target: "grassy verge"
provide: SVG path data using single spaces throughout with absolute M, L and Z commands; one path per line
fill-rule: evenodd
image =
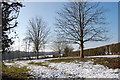
M 55 68 L 50 66 L 49 65 L 47 62 L 35 62 L 37 63 L 33 62 L 29 62 L 31 63 L 27 63 L 30 64 L 39 66 L 43 66 L 53 70 L 59 70 Z
M 48 61 L 51 63 L 55 63 L 68 62 L 75 62 L 73 61 L 82 62 L 93 61 L 94 63 L 93 62 L 94 65 L 98 64 L 106 66 L 109 68 L 115 69 L 118 68 L 120 69 L 120 58 L 67 58 L 69 59 L 65 58 L 67 59 L 56 59 Z
M 27 80 L 28 78 L 32 78 L 28 73 L 29 70 L 30 72 L 30 69 L 26 69 L 28 68 L 26 66 L 18 68 L 20 67 L 16 66 L 9 66 L 9 67 L 4 65 L 3 63 L 2 66 L 2 80 Z
M 57 63 L 66 62 L 70 62 L 79 61 L 86 62 L 92 59 L 88 58 L 62 58 L 64 59 L 60 58 L 62 59 L 55 59 L 48 61 L 51 63 Z
M 30 64 L 35 65 L 48 67 L 48 65 L 44 62 L 40 62 L 34 63 L 36 62 L 31 62 L 27 64 Z
M 108 67 L 109 68 L 115 69 L 118 68 L 120 69 L 120 58 L 95 58 L 94 64 L 100 64 Z
M 14 63 L 14 61 L 9 61 L 6 63 Z

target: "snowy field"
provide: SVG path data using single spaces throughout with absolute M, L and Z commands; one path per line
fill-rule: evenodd
M 18 61 L 16 61 L 13 63 L 9 63 L 5 62 L 5 65 L 12 66 L 19 65 L 20 67 L 23 66 L 28 66 L 26 67 L 32 70 L 29 73 L 36 78 L 40 77 L 43 78 L 119 78 L 120 73 L 120 69 L 110 69 L 107 67 L 102 66 L 104 65 L 93 65 L 93 62 L 92 61 L 82 62 L 69 62 L 53 63 L 49 63 L 49 62 L 47 63 L 48 60 L 57 59 L 55 58 L 51 58 L 49 59 L 32 60 Z M 49 67 L 37 65 L 31 64 L 27 64 L 31 62 L 37 63 L 40 62 L 46 62 L 46 63 L 48 66 Z

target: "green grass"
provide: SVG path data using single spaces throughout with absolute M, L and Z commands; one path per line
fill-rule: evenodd
M 6 63 L 14 63 L 14 61 L 9 61 Z
M 2 65 L 2 74 L 3 80 L 27 80 L 29 78 L 33 78 L 27 73 L 31 70 L 26 68 L 28 67 L 27 66 L 21 67 L 20 68 L 17 66 L 9 66 L 9 67 L 3 64 Z

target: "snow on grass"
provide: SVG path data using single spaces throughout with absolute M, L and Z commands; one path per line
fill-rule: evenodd
M 54 70 L 49 69 L 49 68 L 42 66 L 31 65 L 27 67 L 30 68 L 32 70 L 31 75 L 33 75 L 36 79 L 37 77 L 48 78 L 57 78 L 64 77 L 63 73 L 62 75 L 61 72 Z
M 92 62 L 85 62 L 77 64 L 75 63 L 52 63 L 49 65 L 58 69 L 60 71 L 66 72 L 68 74 L 72 74 L 76 76 L 74 77 L 85 78 L 118 78 L 118 74 L 113 73 L 115 72 L 115 71 L 111 69 L 108 69 L 108 68 L 101 65 L 93 65 Z
M 42 62 L 46 63 L 45 62 L 50 62 L 48 61 L 53 59 L 51 57 L 50 59 L 46 59 L 34 60 L 16 61 L 15 62 L 11 64 L 9 63 L 5 63 L 5 65 L 14 65 L 27 66 L 27 68 L 31 69 L 31 70 L 30 74 L 34 76 L 36 78 L 40 77 L 45 78 L 69 78 L 67 77 L 76 78 L 118 78 L 118 75 L 120 75 L 119 71 L 120 69 L 110 69 L 107 67 L 102 66 L 104 65 L 98 65 L 100 64 L 93 65 L 93 62 L 92 61 L 80 62 L 65 62 L 53 63 L 49 63 L 48 66 L 49 67 L 39 65 L 29 64 L 30 62 L 37 63 Z M 55 57 L 54 59 L 56 59 Z

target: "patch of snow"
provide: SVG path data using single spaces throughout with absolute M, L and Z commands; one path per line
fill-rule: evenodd
M 3 63 L 7 66 L 11 66 L 15 64 L 14 63 Z
M 114 74 L 116 73 L 114 72 L 118 70 L 114 69 L 116 70 L 111 69 L 107 69 L 109 68 L 102 66 L 104 65 L 98 65 L 88 64 L 91 62 L 86 62 L 84 63 L 80 64 L 82 63 L 78 64 L 74 63 L 52 63 L 49 65 L 58 69 L 58 70 L 64 72 L 68 74 L 73 74 L 76 76 L 74 77 L 85 78 L 118 78 L 118 74 Z
M 31 75 L 32 75 L 37 78 L 37 77 L 48 78 L 58 78 L 63 77 L 64 79 L 64 75 L 59 72 L 60 71 L 52 70 L 43 66 L 39 66 L 31 65 L 27 67 L 30 68 L 32 70 Z

